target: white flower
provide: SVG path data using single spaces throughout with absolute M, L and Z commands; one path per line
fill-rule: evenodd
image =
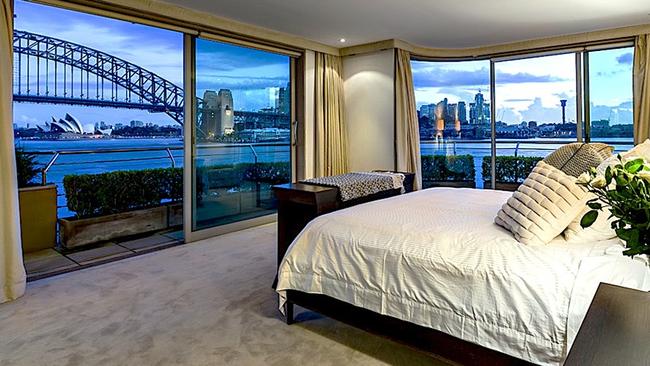
M 598 175 L 589 183 L 592 187 L 597 188 L 604 188 L 606 184 L 606 181 L 604 177 L 599 175 Z
M 650 171 L 644 170 L 640 171 L 637 174 L 638 177 L 647 181 L 648 182 L 650 182 Z
M 577 183 L 582 184 L 586 184 L 590 182 L 591 178 L 591 177 L 590 173 L 586 172 L 585 172 L 581 174 L 580 174 L 577 179 Z

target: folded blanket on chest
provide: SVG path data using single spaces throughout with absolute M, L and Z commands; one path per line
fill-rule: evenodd
M 315 178 L 301 181 L 303 183 L 329 186 L 338 187 L 341 201 L 346 201 L 393 189 L 403 189 L 404 175 L 399 173 L 383 172 L 354 172 L 340 175 Z

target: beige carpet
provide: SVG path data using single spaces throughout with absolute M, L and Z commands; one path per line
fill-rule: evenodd
M 420 352 L 312 313 L 298 314 L 299 323 L 289 326 L 284 324 L 277 310 L 277 297 L 270 287 L 275 271 L 275 224 L 256 228 L 72 273 L 30 283 L 26 296 L 12 303 L 0 305 L 0 366 L 29 365 L 253 365 L 445 365 Z

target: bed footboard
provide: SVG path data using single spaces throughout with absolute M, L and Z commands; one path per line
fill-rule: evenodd
M 489 365 L 533 365 L 525 361 L 463 340 L 462 340 L 436 330 L 424 327 L 392 317 L 379 314 L 324 295 L 303 293 L 299 291 L 289 290 L 287 294 L 287 302 L 285 306 L 286 323 L 291 325 L 294 321 L 294 304 L 372 333 L 377 334 L 427 353 L 466 365 L 484 364 Z

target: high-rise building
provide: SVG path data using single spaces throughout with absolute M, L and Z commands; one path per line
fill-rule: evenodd
M 206 90 L 203 96 L 203 105 L 201 121 L 201 129 L 207 137 L 211 138 L 218 136 L 230 134 L 234 131 L 234 115 L 233 100 L 231 91 L 227 89 L 220 89 L 218 93 L 214 91 Z
M 489 103 L 485 103 L 483 94 L 479 91 L 475 96 L 474 102 L 470 104 L 470 123 L 482 125 L 483 124 L 490 124 L 490 118 L 491 112 Z
M 458 119 L 461 123 L 462 124 L 466 124 L 467 122 L 467 114 L 466 103 L 463 101 L 459 101 L 457 107 L 458 115 Z
M 278 97 L 276 101 L 276 107 L 277 113 L 288 115 L 290 114 L 291 103 L 291 99 L 290 86 L 288 83 L 286 87 L 281 87 L 278 93 Z

